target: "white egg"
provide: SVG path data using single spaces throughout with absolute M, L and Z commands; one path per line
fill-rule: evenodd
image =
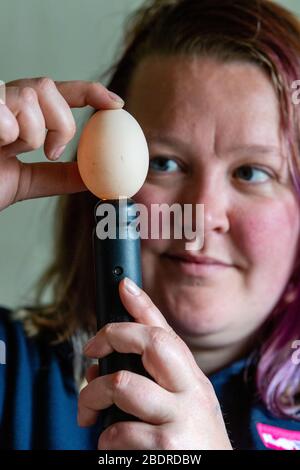
M 89 190 L 101 199 L 110 199 L 129 198 L 139 191 L 144 182 L 147 175 L 149 163 L 149 152 L 145 136 L 140 126 L 133 116 L 123 109 L 114 110 L 100 110 L 91 117 L 84 128 L 79 141 L 77 156 L 79 171 L 82 179 Z

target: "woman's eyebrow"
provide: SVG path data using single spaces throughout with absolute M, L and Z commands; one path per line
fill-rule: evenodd
M 156 143 L 162 144 L 166 144 L 172 146 L 182 148 L 188 147 L 188 144 L 183 141 L 175 136 L 162 135 L 160 134 L 150 132 L 150 133 L 145 132 L 145 137 L 146 135 L 147 140 L 152 141 Z
M 240 155 L 244 155 L 248 157 L 253 156 L 253 157 L 257 156 L 268 157 L 268 161 L 272 162 L 272 164 L 278 164 L 278 170 L 282 169 L 283 166 L 286 159 L 284 157 L 281 150 L 278 146 L 273 145 L 251 144 L 244 144 L 246 145 L 241 145 L 231 148 L 228 152 L 230 155 L 235 156 Z
M 280 148 L 277 146 L 272 145 L 252 144 L 242 144 L 232 147 L 223 153 L 228 154 L 226 153 L 234 154 L 241 153 L 248 154 L 250 153 L 255 154 L 268 155 L 275 156 L 282 161 L 282 154 Z M 179 148 L 185 148 L 189 146 L 189 143 L 186 143 L 180 139 L 175 136 L 162 135 L 154 133 L 145 133 L 148 140 L 153 142 L 175 146 Z
M 282 158 L 282 154 L 279 147 L 273 145 L 251 144 L 243 144 L 245 145 L 241 145 L 230 148 L 229 152 L 232 153 L 250 153 L 248 152 L 255 153 L 273 155 L 280 157 L 281 160 Z

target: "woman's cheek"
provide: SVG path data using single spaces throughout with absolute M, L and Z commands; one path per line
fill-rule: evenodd
M 298 244 L 299 230 L 299 213 L 295 202 L 291 201 L 271 201 L 268 205 L 265 200 L 263 205 L 250 208 L 245 212 L 244 221 L 240 221 L 237 239 L 239 246 L 239 250 L 245 257 L 249 279 L 260 281 L 262 290 L 264 287 L 270 295 L 278 296 L 284 288 L 288 280 L 292 270 Z
M 256 207 L 256 209 L 247 211 L 243 225 L 244 229 L 244 237 L 247 238 L 247 245 L 258 258 L 266 258 L 270 260 L 270 256 L 282 254 L 294 253 L 294 248 L 298 238 L 299 230 L 299 216 L 296 210 L 296 206 L 291 204 L 285 205 L 274 203 L 266 204 L 262 208 Z
M 146 182 L 142 187 L 138 193 L 133 197 L 135 201 L 148 207 L 150 212 L 151 204 L 160 204 L 164 203 L 171 204 L 176 201 L 176 195 L 172 193 L 174 192 L 162 187 L 157 184 L 157 185 Z

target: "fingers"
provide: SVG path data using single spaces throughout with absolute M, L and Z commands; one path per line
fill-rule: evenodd
M 124 278 L 119 285 L 119 293 L 123 304 L 132 317 L 134 318 L 136 322 L 146 324 L 144 325 L 149 325 L 161 327 L 165 329 L 178 340 L 181 340 L 176 333 L 167 322 L 165 318 L 152 301 L 151 298 L 130 279 Z M 187 362 L 194 371 L 197 376 L 203 376 L 201 371 L 195 362 L 194 356 L 184 342 Z
M 119 288 L 119 293 L 123 304 L 128 311 L 138 323 L 166 328 L 167 330 L 171 330 L 171 328 L 162 314 L 159 310 L 153 303 L 148 295 L 141 289 L 130 279 L 126 277 L 120 281 Z
M 24 90 L 30 90 L 36 95 L 38 104 L 38 112 L 36 106 L 32 106 L 32 113 L 36 115 L 36 119 L 40 119 L 45 131 L 45 127 L 49 130 L 45 140 L 45 134 L 42 142 L 39 146 L 44 143 L 44 151 L 46 156 L 50 159 L 55 159 L 75 134 L 76 128 L 75 122 L 71 110 L 63 96 L 59 92 L 53 80 L 49 78 L 44 77 L 39 79 L 29 79 L 7 83 L 6 94 L 7 103 L 11 109 L 14 109 L 20 126 L 20 137 L 22 140 L 22 135 L 24 123 L 19 121 L 20 109 L 23 110 L 24 104 Z M 27 132 L 27 137 L 35 135 L 34 128 L 28 123 L 29 134 Z M 27 138 L 26 145 L 30 145 L 30 138 Z M 23 152 L 29 151 L 25 146 Z
M 104 432 L 102 432 L 98 441 L 98 450 L 118 450 L 122 449 L 131 450 L 158 450 L 170 448 L 165 446 L 169 440 L 167 438 L 161 428 L 150 424 L 139 422 L 120 422 L 108 427 Z
M 48 162 L 32 163 L 29 164 L 20 162 L 21 172 L 19 181 L 18 190 L 16 194 L 14 202 L 22 201 L 26 199 L 73 193 L 87 190 L 80 176 L 78 169 L 77 162 L 62 162 L 52 163 Z
M 122 98 L 108 90 L 99 82 L 89 82 L 76 80 L 78 81 L 65 81 L 55 82 L 58 89 L 70 107 L 83 107 L 89 105 L 96 109 L 106 109 L 119 108 L 125 104 Z
M 88 383 L 93 380 L 99 376 L 99 366 L 96 364 L 94 364 L 88 368 L 86 374 L 86 379 Z
M 8 92 L 7 95 L 7 104 L 10 105 L 10 109 L 15 112 L 14 120 L 17 124 L 13 138 L 9 138 L 3 133 L 1 153 L 4 157 L 7 157 L 30 151 L 38 148 L 43 145 L 45 138 L 45 122 L 43 114 L 41 110 L 36 92 L 32 88 L 26 87 L 22 89 L 15 89 L 13 94 Z M 5 106 L 6 110 L 12 115 L 11 111 Z M 16 123 L 12 123 L 13 127 Z M 1 127 L 4 125 L 1 122 Z
M 10 110 L 5 104 L 0 103 L 0 146 L 6 145 L 16 140 L 19 134 L 19 126 L 17 121 L 14 115 Z
M 179 338 L 171 335 L 165 329 L 158 327 L 151 327 L 135 323 L 125 323 L 112 323 L 107 325 L 99 331 L 95 337 L 87 345 L 83 352 L 89 357 L 98 358 L 102 358 L 115 351 L 122 353 L 133 353 L 141 355 L 143 364 L 145 368 L 158 384 L 170 391 L 175 392 L 180 392 L 190 387 L 192 383 L 199 379 L 199 375 L 194 373 L 194 369 L 187 366 L 187 354 L 189 350 L 183 341 Z
M 168 422 L 172 420 L 175 407 L 175 396 L 149 379 L 129 371 L 123 370 L 115 373 L 99 377 L 89 383 L 81 392 L 79 396 L 78 407 L 78 422 L 80 426 L 89 426 L 95 423 L 98 416 L 99 410 L 105 409 L 114 404 L 125 412 L 135 416 L 149 423 L 155 424 Z
M 40 78 L 17 80 L 6 84 L 6 105 L 1 105 L 6 109 L 2 112 L 4 121 L 0 125 L 0 139 L 5 133 L 5 128 L 8 136 L 5 149 L 5 156 L 15 155 L 38 148 L 44 143 L 44 152 L 48 159 L 55 160 L 61 155 L 69 141 L 73 138 L 76 131 L 76 125 L 70 107 L 79 107 L 90 105 L 97 109 L 113 109 L 122 107 L 124 103 L 122 99 L 118 99 L 101 84 L 97 83 L 81 81 L 59 82 L 55 83 L 52 79 L 45 77 Z M 7 133 L 8 123 L 11 130 Z M 49 130 L 45 138 L 45 129 Z M 1 133 L 1 125 L 4 129 Z M 1 108 L 0 110 L 0 121 L 1 119 Z
M 68 142 L 74 137 L 76 130 L 75 121 L 70 108 L 65 100 L 57 89 L 53 80 L 46 78 L 41 80 L 41 82 L 37 89 L 38 97 L 41 109 L 45 117 L 46 125 L 48 132 L 44 144 L 44 152 L 47 157 L 51 159 L 57 159 L 61 154 Z

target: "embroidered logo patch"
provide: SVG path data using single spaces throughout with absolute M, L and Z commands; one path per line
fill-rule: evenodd
M 259 435 L 264 445 L 268 448 L 275 450 L 300 450 L 300 432 L 298 431 L 288 430 L 268 425 L 261 423 L 257 423 L 256 427 Z

